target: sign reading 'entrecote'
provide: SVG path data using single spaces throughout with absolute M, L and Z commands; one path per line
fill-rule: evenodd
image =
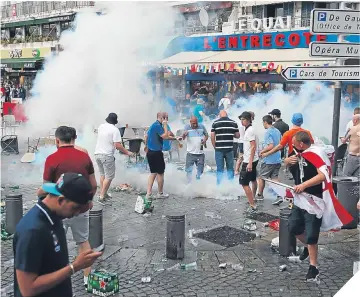
M 333 33 L 342 34 L 360 34 L 360 11 L 348 10 L 317 9 L 313 9 L 311 15 L 311 24 L 310 29 L 311 33 L 316 34 L 335 34 Z
M 360 70 L 358 65 L 354 66 L 334 66 L 324 67 L 320 66 L 314 67 L 288 67 L 282 72 L 282 76 L 289 81 L 305 81 L 309 80 L 326 81 L 358 81 L 360 78 Z

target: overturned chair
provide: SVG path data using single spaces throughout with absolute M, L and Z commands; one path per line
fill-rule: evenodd
M 136 164 L 138 161 L 140 156 L 141 144 L 144 142 L 142 138 L 135 138 L 131 139 L 127 139 L 123 141 L 124 147 L 127 143 L 128 145 L 128 150 L 133 153 L 135 154 L 135 158 Z M 129 158 L 130 160 L 130 157 Z

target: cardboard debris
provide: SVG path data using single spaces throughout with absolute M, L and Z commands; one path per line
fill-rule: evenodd
M 115 187 L 114 191 L 118 192 L 123 191 L 132 190 L 132 186 L 130 184 L 124 183 L 125 184 L 121 184 L 120 186 Z

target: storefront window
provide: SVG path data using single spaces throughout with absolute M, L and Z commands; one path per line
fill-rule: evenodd
M 43 36 L 47 37 L 51 37 L 56 38 L 57 36 L 57 31 L 56 24 L 44 24 L 43 27 Z
M 293 16 L 294 14 L 294 3 L 290 2 L 291 3 L 284 3 L 283 6 L 283 13 L 284 17 L 289 16 Z
M 255 19 L 256 18 L 263 18 L 263 6 L 253 6 L 252 9 L 252 13 Z
M 71 27 L 71 23 L 69 22 L 65 22 L 61 23 L 61 32 L 62 32 L 70 28 Z
M 6 30 L 1 30 L 1 40 L 8 40 L 9 38 L 9 37 Z
M 28 29 L 28 33 L 31 35 L 38 35 L 40 34 L 40 30 L 39 26 L 29 26 Z
M 314 7 L 314 2 L 302 2 L 301 15 L 301 27 L 309 27 L 310 25 L 310 20 L 311 12 Z

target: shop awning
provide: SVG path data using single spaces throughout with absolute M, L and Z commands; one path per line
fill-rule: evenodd
M 245 6 L 258 6 L 263 5 L 280 4 L 286 2 L 296 2 L 293 0 L 268 0 L 258 1 L 254 0 L 256 1 L 248 1 L 243 4 Z
M 331 64 L 336 60 L 332 59 L 311 58 L 309 55 L 309 50 L 305 48 L 300 48 L 298 49 L 278 49 L 258 50 L 236 51 L 206 52 L 182 52 L 167 58 L 159 62 L 160 65 L 171 67 L 184 67 L 199 63 L 222 63 L 231 62 L 250 63 L 273 62 L 277 64 L 281 64 L 283 67 L 292 66 L 300 64 L 318 65 Z
M 31 58 L 20 58 L 18 59 L 1 59 L 1 68 L 14 68 L 18 69 L 25 68 L 36 68 L 37 64 L 44 60 L 43 59 Z
M 8 22 L 6 23 L 1 23 L 2 30 L 3 29 L 15 27 L 30 26 L 43 24 L 59 22 L 64 21 L 74 21 L 75 17 L 75 13 L 73 13 L 68 15 L 54 16 L 46 18 L 36 18 L 38 19 L 33 18 L 25 20 Z
M 216 59 L 215 57 L 221 54 L 223 52 L 208 51 L 206 52 L 181 52 L 160 61 L 159 64 L 164 66 L 177 67 L 185 67 L 189 65 L 198 63 L 202 63 L 204 59 L 211 58 Z

